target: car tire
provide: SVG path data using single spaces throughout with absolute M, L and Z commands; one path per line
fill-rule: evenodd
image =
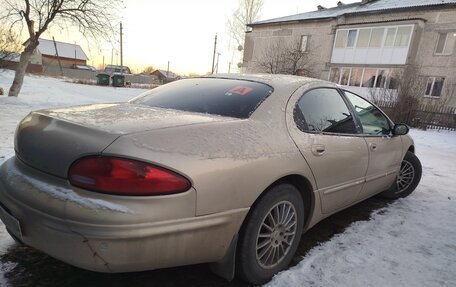
M 421 163 L 417 156 L 413 153 L 408 150 L 401 164 L 401 167 L 395 183 L 392 185 L 390 189 L 380 194 L 383 197 L 389 199 L 396 199 L 405 197 L 411 194 L 416 188 L 420 181 L 422 174 L 422 168 Z
M 290 263 L 298 246 L 302 232 L 304 223 L 304 205 L 302 197 L 297 188 L 289 184 L 279 184 L 269 189 L 253 206 L 241 229 L 237 249 L 236 267 L 237 275 L 252 284 L 262 284 L 267 282 L 277 273 L 287 267 Z

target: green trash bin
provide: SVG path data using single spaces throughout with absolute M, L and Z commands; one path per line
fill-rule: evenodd
M 96 75 L 97 79 L 97 85 L 105 86 L 109 86 L 109 82 L 110 76 L 107 74 L 101 73 Z
M 125 77 L 124 75 L 116 74 L 111 77 L 112 79 L 112 86 L 117 87 L 124 87 L 125 85 Z

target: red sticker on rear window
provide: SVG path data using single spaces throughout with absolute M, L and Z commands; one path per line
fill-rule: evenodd
M 244 86 L 238 86 L 231 88 L 228 92 L 228 93 L 241 95 L 243 96 L 253 91 L 253 88 L 248 87 Z

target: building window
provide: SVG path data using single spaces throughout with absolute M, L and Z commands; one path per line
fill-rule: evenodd
M 355 45 L 357 33 L 357 30 L 349 30 L 348 33 L 347 43 L 347 47 L 354 47 Z
M 409 42 L 409 41 L 412 28 L 413 27 L 407 26 L 403 27 L 398 27 L 396 37 L 394 46 L 397 47 L 407 47 Z
M 340 69 L 336 67 L 334 67 L 330 69 L 330 72 L 329 81 L 336 83 L 339 83 L 340 77 Z
M 361 84 L 361 82 L 363 74 L 363 69 L 361 68 L 352 68 L 351 75 L 349 83 L 350 86 L 354 86 L 359 87 Z
M 400 81 L 402 74 L 401 70 L 397 69 L 392 69 L 389 74 L 387 78 L 385 89 L 398 89 L 399 87 Z
M 409 46 L 413 26 L 409 25 L 404 26 L 376 27 L 352 29 L 341 29 L 337 31 L 334 48 L 373 48 L 392 47 L 405 48 Z M 448 48 L 454 47 L 454 39 L 452 38 L 452 43 Z M 449 35 L 453 37 L 456 33 L 450 33 Z
M 332 67 L 330 71 L 329 80 L 332 82 L 342 85 L 360 87 L 373 88 L 398 89 L 401 77 L 401 70 L 397 69 L 374 68 L 352 67 Z M 442 85 L 437 80 L 436 92 L 440 91 Z
M 373 30 L 369 28 L 367 29 L 361 29 L 359 30 L 359 34 L 357 43 L 357 47 L 359 47 L 363 48 L 368 47 L 369 43 L 370 36 L 371 34 L 371 30 Z
M 444 55 L 451 55 L 454 49 L 455 44 L 456 40 L 456 32 L 452 32 L 450 33 L 439 33 L 439 37 L 437 43 L 436 49 L 435 50 L 435 54 Z
M 428 97 L 434 97 L 439 98 L 441 95 L 442 90 L 444 81 L 444 78 L 442 77 L 429 77 L 427 80 L 426 88 L 425 92 L 425 96 Z
M 369 47 L 379 48 L 382 44 L 384 33 L 385 28 L 374 28 L 372 29 L 371 38 L 369 43 Z
M 307 35 L 303 35 L 301 36 L 301 40 L 300 51 L 303 52 L 307 52 L 308 50 L 309 36 Z
M 380 88 L 385 88 L 387 78 L 388 74 L 388 70 L 382 69 L 378 69 L 376 82 L 375 87 Z
M 343 85 L 348 85 L 350 76 L 351 68 L 343 68 L 341 73 L 340 84 Z
M 385 42 L 384 46 L 387 47 L 392 47 L 394 43 L 394 41 L 396 34 L 397 28 L 395 27 L 389 27 L 391 28 L 387 28 L 386 39 L 385 37 Z
M 364 70 L 364 74 L 362 82 L 362 87 L 367 87 L 371 88 L 375 86 L 376 75 L 377 71 L 376 69 L 367 68 Z
M 348 31 L 346 30 L 338 30 L 337 33 L 335 47 L 338 48 L 344 48 L 346 47 Z

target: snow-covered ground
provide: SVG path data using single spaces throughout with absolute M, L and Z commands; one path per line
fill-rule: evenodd
M 417 154 L 423 163 L 423 177 L 421 183 L 415 192 L 407 198 L 399 200 L 375 212 L 369 221 L 355 222 L 343 232 L 310 251 L 298 265 L 277 275 L 268 285 L 273 286 L 456 286 L 456 133 L 412 130 L 411 135 L 415 138 Z M 88 86 L 68 83 L 58 79 L 38 77 L 27 77 L 19 98 L 8 98 L 0 95 L 0 163 L 13 154 L 13 138 L 16 125 L 28 112 L 41 108 L 128 100 L 145 90 Z M 0 222 L 0 254 L 4 254 L 14 243 Z M 0 86 L 7 91 L 14 75 L 10 72 L 0 72 Z M 8 280 L 2 275 L 13 267 L 10 263 L 0 265 L 0 286 L 8 286 Z

